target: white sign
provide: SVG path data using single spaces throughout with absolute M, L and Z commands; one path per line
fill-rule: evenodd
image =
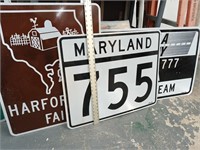
M 197 28 L 181 28 L 179 29 L 161 30 L 161 45 L 160 50 L 161 50 L 159 75 L 158 92 L 158 98 L 162 98 L 171 97 L 189 94 L 192 92 L 197 64 L 198 59 L 199 39 L 199 29 Z
M 94 35 L 94 40 L 96 59 L 96 66 L 97 86 L 98 96 L 99 114 L 100 120 L 102 120 L 128 113 L 150 106 L 156 103 L 157 93 L 157 80 L 159 56 L 160 31 L 155 31 L 141 32 L 123 33 L 101 34 Z M 79 127 L 93 122 L 91 100 L 91 95 L 89 74 L 87 53 L 86 36 L 64 36 L 58 39 L 59 55 L 61 66 L 61 72 L 63 80 L 63 88 L 65 97 L 67 101 L 67 108 L 68 128 L 74 128 Z

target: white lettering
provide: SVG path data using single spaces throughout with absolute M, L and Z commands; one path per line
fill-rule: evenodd
M 52 118 L 48 116 L 52 116 L 52 113 L 47 113 L 49 114 L 45 114 L 46 122 L 48 124 L 49 124 L 49 120 Z
M 64 106 L 65 102 L 64 102 L 65 100 L 63 95 L 58 95 L 60 96 L 56 97 L 55 96 L 48 99 L 49 98 L 44 98 L 40 100 L 34 100 L 27 102 L 22 102 L 18 104 L 8 105 L 8 110 L 10 114 L 11 117 L 22 115 L 29 113 L 32 113 L 40 111 L 45 110 L 48 105 L 48 108 L 54 108 L 62 106 Z M 61 112 L 61 116 L 62 120 L 64 120 L 64 114 L 62 114 L 64 112 Z M 50 116 L 48 113 L 47 118 Z
M 10 116 L 13 117 L 14 116 L 13 113 L 14 111 L 18 117 L 19 113 L 16 103 L 15 105 L 14 103 L 14 108 L 11 108 L 11 105 L 8 105 L 9 113 L 10 111 Z
M 61 119 L 64 120 L 64 113 L 65 112 L 61 111 Z
M 59 123 L 60 119 L 57 112 L 54 112 L 53 119 L 53 123 L 55 123 L 56 119 Z
M 60 95 L 60 106 L 63 106 L 64 104 L 64 95 Z
M 22 103 L 22 114 L 23 116 L 26 112 L 29 113 L 30 113 L 30 111 L 27 105 L 25 104 L 27 103 Z
M 45 107 L 47 104 L 45 101 L 49 100 L 46 98 L 42 99 L 41 100 L 42 110 L 45 110 Z
M 58 105 L 58 101 L 56 97 L 52 97 L 50 100 L 50 104 L 52 108 L 56 108 Z
M 63 122 L 65 120 L 64 115 L 64 111 L 59 112 L 61 113 L 57 112 L 56 112 L 45 114 L 46 122 L 48 124 L 52 123 L 59 122 L 62 120 Z
M 32 112 L 35 112 L 35 110 L 40 111 L 39 106 L 39 102 L 36 100 L 32 101 L 31 102 Z

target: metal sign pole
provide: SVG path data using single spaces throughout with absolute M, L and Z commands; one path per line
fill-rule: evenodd
M 160 3 L 160 4 L 157 17 L 155 23 L 155 27 L 160 27 L 161 25 L 163 15 L 166 3 L 166 0 L 162 0 Z
M 11 3 L 11 0 L 4 0 L 4 3 Z
M 140 1 L 139 12 L 139 17 L 138 28 L 142 28 L 143 26 L 144 10 L 144 0 L 140 0 L 139 3 Z
M 99 123 L 99 119 L 98 102 L 97 86 L 96 79 L 96 73 L 95 56 L 94 48 L 93 33 L 93 28 L 92 15 L 91 4 L 91 0 L 84 0 L 85 17 L 86 25 L 87 43 L 88 54 L 89 66 L 90 77 L 91 89 L 92 107 L 93 112 L 93 116 L 94 124 L 98 124 Z

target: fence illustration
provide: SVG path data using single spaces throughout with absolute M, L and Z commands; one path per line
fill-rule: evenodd
M 29 37 L 23 33 L 22 34 L 22 35 L 16 33 L 13 35 L 11 35 L 10 40 L 10 45 L 13 46 L 18 46 L 29 45 L 30 41 Z
M 75 29 L 71 29 L 67 27 L 66 27 L 64 31 L 63 29 L 63 35 L 75 35 L 80 33 Z

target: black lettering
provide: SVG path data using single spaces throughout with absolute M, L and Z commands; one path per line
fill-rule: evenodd
M 167 33 L 163 39 L 161 43 L 162 44 L 167 44 L 168 39 L 169 35 L 169 33 Z M 161 56 L 163 56 L 163 54 L 167 48 L 167 46 L 163 47 L 161 47 Z
M 134 49 L 135 51 L 134 45 L 132 39 L 130 39 L 129 42 L 127 50 L 128 52 L 131 47 L 133 51 Z
M 165 92 L 168 93 L 168 86 L 166 84 L 165 87 L 163 91 L 164 94 Z
M 175 83 L 170 84 L 160 85 L 159 84 L 158 90 L 158 94 L 167 93 L 176 91 L 175 90 Z
M 116 42 L 116 39 L 112 44 L 111 41 L 108 41 L 109 45 L 110 43 L 112 54 L 114 51 L 114 46 Z
M 167 48 L 167 46 L 163 47 L 161 47 L 161 56 L 163 56 L 163 54 Z
M 120 51 L 125 51 L 125 49 L 122 49 L 121 46 L 121 40 L 119 40 L 119 51 L 122 52 Z
M 77 44 L 78 43 L 74 43 L 75 55 L 76 56 L 83 54 L 81 55 L 85 56 L 85 48 L 84 43 L 82 43 L 80 49 Z
M 165 43 L 166 44 L 168 40 L 169 33 L 167 33 L 163 39 L 161 43 L 161 44 Z
M 141 50 L 143 46 L 142 47 L 143 43 L 143 38 L 139 39 L 137 37 L 136 42 L 136 49 L 139 49 L 139 45 Z
M 96 48 L 94 46 L 94 51 L 96 55 L 97 53 Z
M 159 89 L 158 93 L 161 94 L 162 94 L 162 89 L 163 85 L 159 85 Z
M 170 84 L 169 91 L 170 92 L 174 92 L 175 88 L 175 82 L 174 84 Z
M 106 46 L 106 42 L 104 41 L 99 41 L 99 54 L 103 53 L 102 52 L 101 50 L 103 49 L 105 54 L 106 53 L 107 53 L 105 48 Z
M 149 48 L 151 46 L 152 42 L 150 37 L 147 37 L 146 40 L 146 48 Z

